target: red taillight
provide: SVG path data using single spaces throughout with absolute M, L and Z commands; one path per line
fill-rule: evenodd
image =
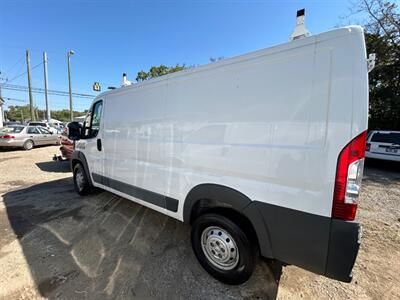
M 0 138 L 7 139 L 14 139 L 15 137 L 16 136 L 8 135 L 3 135 L 5 136 L 1 136 Z
M 351 221 L 355 219 L 358 195 L 362 177 L 363 164 L 365 155 L 366 141 L 366 131 L 355 138 L 343 149 L 339 155 L 336 174 L 333 200 L 332 215 L 333 218 L 341 219 Z
M 367 143 L 366 146 L 366 151 L 370 151 L 371 144 L 369 143 Z

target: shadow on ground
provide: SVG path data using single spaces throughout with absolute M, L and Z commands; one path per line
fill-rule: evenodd
M 45 162 L 40 162 L 35 164 L 43 171 L 48 172 L 64 173 L 71 172 L 71 169 L 69 161 L 49 161 Z
M 14 152 L 12 151 L 19 152 L 17 151 L 22 152 L 27 151 L 22 148 L 18 147 L 0 147 L 0 152 Z
M 52 298 L 74 299 L 78 298 L 97 299 L 109 298 L 116 299 L 245 299 L 276 299 L 278 285 L 268 263 L 260 259 L 254 274 L 248 282 L 240 286 L 230 286 L 222 284 L 209 276 L 197 262 L 190 245 L 190 227 L 173 219 L 110 193 L 101 191 L 84 198 L 77 195 L 73 190 L 72 180 L 68 178 L 37 185 L 5 194 L 4 201 L 8 218 L 21 246 L 38 290 L 43 297 Z M 15 237 L 11 235 L 0 240 L 2 244 L 11 242 Z
M 21 147 L 0 147 L 0 153 L 3 152 L 25 152 L 28 150 L 26 150 Z M 40 146 L 35 146 L 34 149 L 38 148 L 42 148 L 50 146 L 54 146 L 52 145 L 38 145 Z
M 373 182 L 383 184 L 393 184 L 400 181 L 400 162 L 387 161 L 383 160 L 367 159 L 366 158 L 364 170 L 363 181 L 368 182 Z

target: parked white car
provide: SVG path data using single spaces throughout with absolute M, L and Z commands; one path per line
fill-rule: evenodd
M 396 161 L 400 161 L 400 131 L 381 131 L 372 131 L 368 134 L 366 148 L 366 157 L 369 158 L 385 160 Z
M 361 27 L 351 26 L 304 38 L 280 45 L 105 92 L 95 98 L 82 128 L 76 121 L 69 124 L 69 139 L 77 140 L 71 162 L 76 192 L 83 195 L 98 187 L 149 207 L 162 213 L 192 225 L 191 242 L 200 264 L 214 277 L 228 284 L 241 284 L 250 277 L 255 266 L 257 254 L 318 273 L 342 281 L 349 282 L 360 244 L 360 226 L 355 220 L 365 152 L 368 109 L 368 72 L 364 34 Z
M 44 122 L 36 121 L 31 121 L 33 122 L 29 122 L 28 125 L 33 126 L 40 126 L 46 128 L 46 129 L 54 134 L 60 134 L 62 133 L 62 129 L 51 123 L 50 123 L 43 121 Z

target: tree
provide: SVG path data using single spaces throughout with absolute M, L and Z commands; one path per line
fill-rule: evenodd
M 24 105 L 26 106 L 9 106 L 7 111 L 6 109 L 5 111 L 8 120 L 19 121 L 25 122 L 26 120 L 30 119 L 30 112 L 29 105 Z
M 152 66 L 148 72 L 146 72 L 142 70 L 137 73 L 136 81 L 139 82 L 150 79 L 165 75 L 167 74 L 176 72 L 187 69 L 187 68 L 184 63 L 183 65 L 178 64 L 172 67 L 168 67 L 162 64 L 159 66 Z
M 30 120 L 30 109 L 28 104 L 23 106 L 9 106 L 5 112 L 8 120 L 21 121 L 24 123 Z M 70 113 L 68 109 L 61 110 L 55 110 L 51 112 L 52 118 L 59 120 L 63 122 L 68 122 L 70 118 Z M 44 120 L 46 115 L 45 110 L 38 109 L 37 107 L 34 107 L 35 115 L 37 115 L 39 120 Z M 82 112 L 74 111 L 74 116 L 76 117 L 85 115 L 87 111 Z
M 361 13 L 367 15 L 367 19 L 364 23 L 366 44 L 368 53 L 376 53 L 377 57 L 376 66 L 374 70 L 369 74 L 370 98 L 370 108 L 369 129 L 383 129 L 400 130 L 400 15 L 398 6 L 394 3 L 386 0 L 360 0 L 356 5 L 352 13 Z

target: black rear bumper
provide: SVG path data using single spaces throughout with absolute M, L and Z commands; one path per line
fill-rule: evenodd
M 352 278 L 352 271 L 359 249 L 361 241 L 362 229 L 358 223 L 344 221 L 332 219 L 331 223 L 329 247 L 326 268 L 325 276 L 345 282 L 351 282 Z
M 343 221 L 286 208 L 261 202 L 255 201 L 245 208 L 244 212 L 252 223 L 256 231 L 260 247 L 261 254 L 266 257 L 274 258 L 288 264 L 296 265 L 312 272 L 326 276 L 330 278 L 345 282 L 350 282 L 352 278 L 351 271 L 355 262 L 358 252 L 360 243 L 360 227 L 358 223 Z

